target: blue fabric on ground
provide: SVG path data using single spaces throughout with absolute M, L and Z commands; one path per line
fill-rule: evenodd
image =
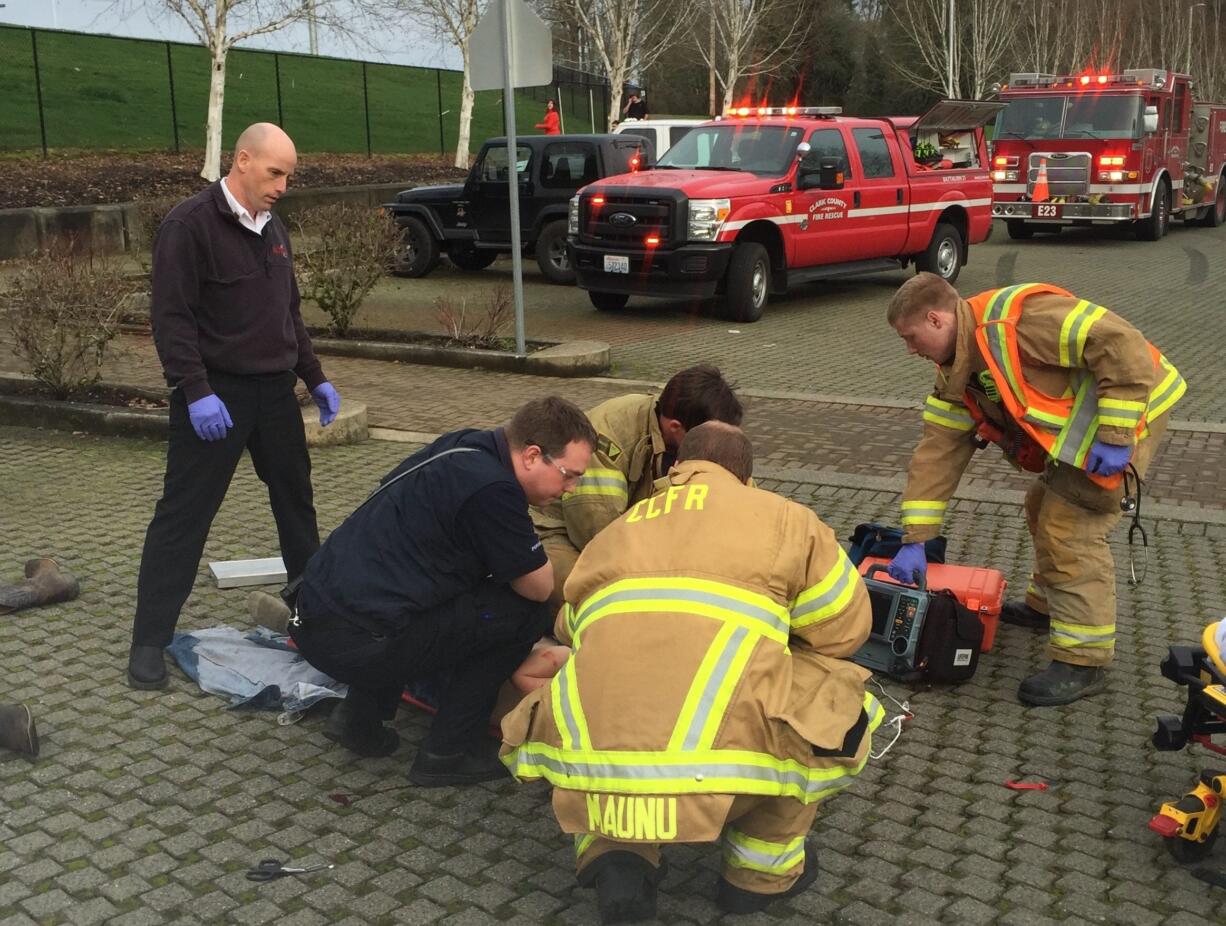
M 230 708 L 243 707 L 294 712 L 302 711 L 326 697 L 343 698 L 347 695 L 347 685 L 338 682 L 313 667 L 297 652 L 287 645 L 288 637 L 261 627 L 246 633 L 224 626 L 177 634 L 167 650 L 183 671 L 205 691 L 230 698 Z

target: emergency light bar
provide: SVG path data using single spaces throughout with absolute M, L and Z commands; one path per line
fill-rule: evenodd
M 810 106 L 804 107 L 798 106 L 776 107 L 754 106 L 729 107 L 724 113 L 725 117 L 732 118 L 740 117 L 791 116 L 800 116 L 819 117 L 840 115 L 843 110 L 838 106 Z
M 1012 73 L 1008 83 L 1000 89 L 1061 88 L 1091 89 L 1106 86 L 1141 86 L 1159 89 L 1167 85 L 1167 71 L 1150 68 L 1148 69 L 1127 69 L 1121 74 L 1103 74 L 1055 75 L 1030 72 Z

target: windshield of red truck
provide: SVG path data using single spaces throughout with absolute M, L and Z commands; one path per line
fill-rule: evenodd
M 789 170 L 805 130 L 803 126 L 753 125 L 726 123 L 721 125 L 696 127 L 674 144 L 660 159 L 657 168 L 733 170 L 777 176 Z
M 1139 139 L 1142 122 L 1142 102 L 1140 96 L 1108 96 L 1086 93 L 1058 96 L 1017 98 L 1010 101 L 997 118 L 994 140 L 1016 138 L 1041 140 L 1062 138 Z

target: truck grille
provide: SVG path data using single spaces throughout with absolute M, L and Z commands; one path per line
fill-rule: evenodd
M 1031 153 L 1028 160 L 1027 194 L 1032 196 L 1042 160 L 1046 160 L 1049 191 L 1051 196 L 1073 196 L 1089 194 L 1090 175 L 1092 164 L 1092 156 L 1087 153 L 1080 153 L 1067 155 L 1055 154 Z
M 601 206 L 593 206 L 589 197 L 584 197 L 581 205 L 580 228 L 580 240 L 590 243 L 611 245 L 623 248 L 644 248 L 647 236 L 658 236 L 660 245 L 666 245 L 672 237 L 673 217 L 673 204 L 669 199 L 610 195 Z M 631 218 L 616 218 L 624 215 Z

